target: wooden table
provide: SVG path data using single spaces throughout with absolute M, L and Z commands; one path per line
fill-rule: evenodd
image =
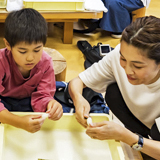
M 93 19 L 102 18 L 103 14 L 103 12 L 98 12 L 84 11 L 80 12 L 70 11 L 39 11 L 46 20 L 48 22 L 64 22 L 64 26 L 63 41 L 66 44 L 70 44 L 72 43 L 73 33 L 73 23 L 78 21 L 78 19 Z M 7 18 L 8 13 L 5 9 L 0 9 L 0 22 L 5 22 L 6 16 Z

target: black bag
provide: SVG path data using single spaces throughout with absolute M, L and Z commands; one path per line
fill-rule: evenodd
M 103 58 L 104 57 L 100 56 L 99 47 L 99 45 L 103 43 L 97 43 L 97 45 L 92 47 L 86 40 L 83 41 L 78 41 L 77 44 L 78 47 L 84 55 L 85 55 L 86 59 L 84 63 L 84 65 L 85 69 L 86 69 L 92 65 L 93 63 L 97 62 Z
M 100 55 L 99 45 L 102 45 L 102 43 L 98 42 L 100 43 L 96 43 L 98 44 L 93 46 L 93 48 L 88 41 L 84 40 L 81 40 L 77 42 L 77 45 L 78 47 L 84 55 L 85 55 L 86 59 L 84 63 L 84 65 L 85 69 L 86 69 L 92 65 L 93 63 L 97 62 L 103 58 L 104 57 Z M 111 47 L 111 50 L 115 49 Z

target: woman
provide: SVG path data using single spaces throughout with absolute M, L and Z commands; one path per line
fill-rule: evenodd
M 160 159 L 160 100 L 159 102 L 160 96 L 160 19 L 153 16 L 138 18 L 135 22 L 130 24 L 122 33 L 121 43 L 112 51 L 105 56 L 102 60 L 94 64 L 90 68 L 79 74 L 79 76 L 71 81 L 69 85 L 69 91 L 76 109 L 76 117 L 79 123 L 87 128 L 86 133 L 92 138 L 101 140 L 108 139 L 114 139 L 126 143 L 136 150 L 140 150 L 144 153 L 156 159 Z M 124 127 L 116 123 L 107 121 L 96 123 L 87 127 L 86 119 L 89 115 L 90 106 L 86 100 L 82 96 L 82 90 L 85 86 L 89 87 L 98 92 L 106 92 L 105 99 L 109 107 L 114 114 L 124 125 Z

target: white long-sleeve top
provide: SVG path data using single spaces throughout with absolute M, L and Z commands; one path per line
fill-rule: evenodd
M 147 85 L 142 84 L 140 85 L 132 85 L 128 80 L 126 74 L 124 70 L 120 65 L 120 52 L 119 54 L 120 47 L 120 43 L 116 48 L 105 56 L 102 60 L 97 63 L 94 63 L 91 67 L 79 74 L 79 76 L 84 83 L 85 85 L 89 87 L 95 91 L 100 93 L 105 92 L 108 85 L 116 81 L 118 85 L 125 102 L 128 107 L 133 114 L 144 124 L 148 127 L 151 128 L 154 123 L 156 118 L 160 117 L 160 82 L 160 78 L 155 82 L 151 84 Z M 160 132 L 160 124 L 157 123 Z

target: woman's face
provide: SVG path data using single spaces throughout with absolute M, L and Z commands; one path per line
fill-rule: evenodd
M 128 80 L 131 84 L 135 85 L 146 84 L 144 85 L 150 84 L 156 81 L 160 76 L 160 65 L 157 65 L 154 60 L 150 59 L 145 56 L 145 51 L 144 51 L 126 43 L 127 42 L 123 41 L 121 42 L 120 55 L 120 64 L 124 69 L 126 73 Z

